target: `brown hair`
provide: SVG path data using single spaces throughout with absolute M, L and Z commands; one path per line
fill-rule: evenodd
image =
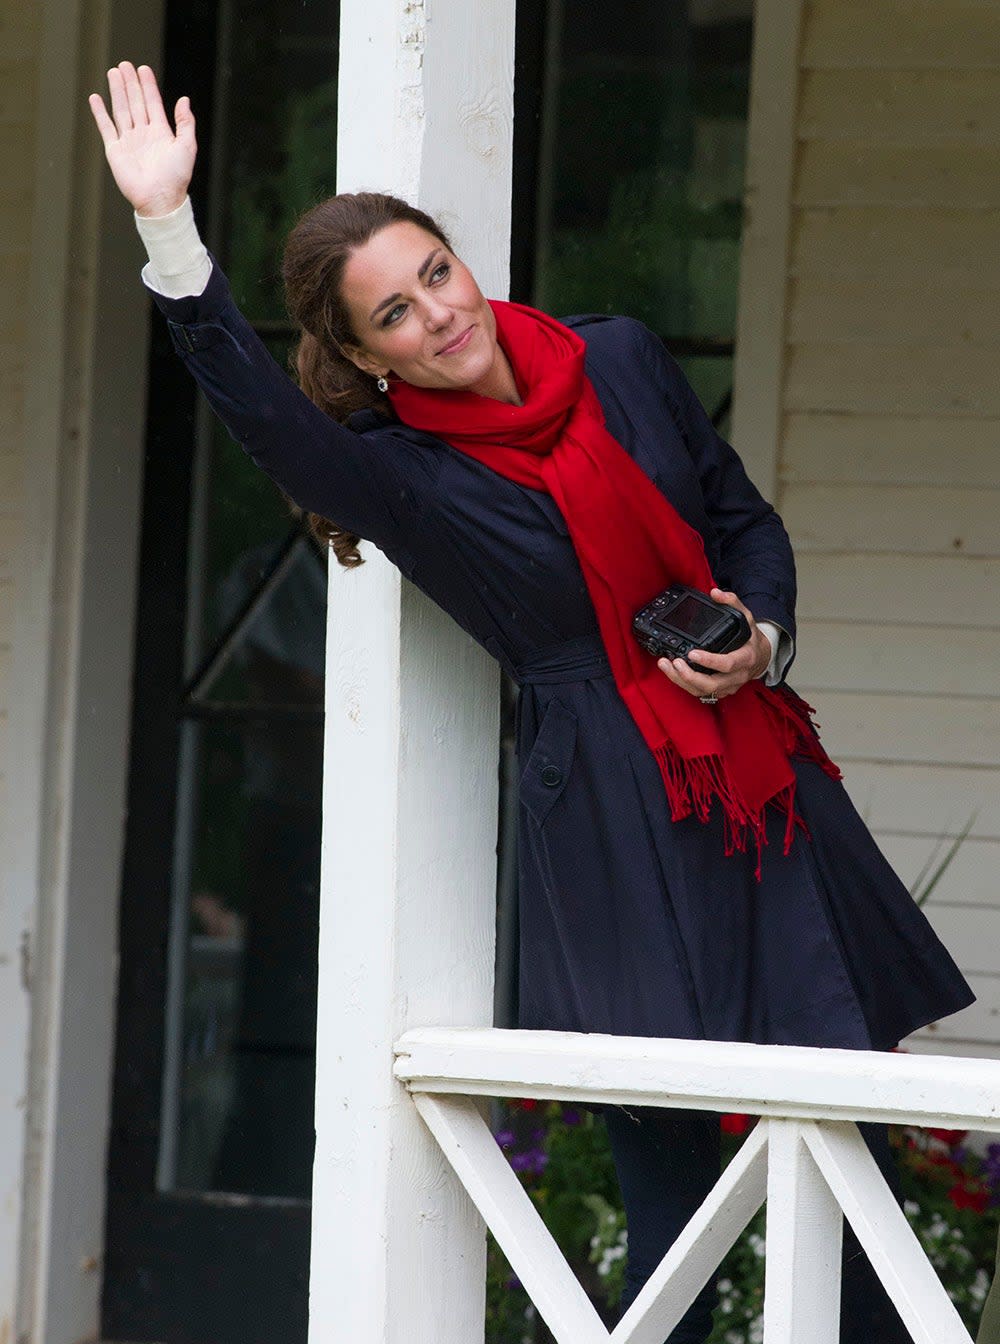
M 343 421 L 360 409 L 388 410 L 388 403 L 371 376 L 359 369 L 344 353 L 344 345 L 361 344 L 353 330 L 341 290 L 344 267 L 352 252 L 390 224 L 407 221 L 424 229 L 451 250 L 450 242 L 441 227 L 423 211 L 392 195 L 364 192 L 337 194 L 312 208 L 298 220 L 286 242 L 283 265 L 286 304 L 291 318 L 303 329 L 293 360 L 301 388 L 312 401 L 335 420 Z M 319 514 L 309 513 L 309 527 L 318 539 L 331 542 L 339 563 L 351 568 L 363 562 L 357 548 L 359 537 Z

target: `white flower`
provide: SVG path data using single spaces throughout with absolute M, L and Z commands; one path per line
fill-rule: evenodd
M 906 1215 L 911 1218 L 916 1217 L 920 1214 L 920 1207 L 918 1203 L 912 1200 L 905 1200 L 903 1208 Z

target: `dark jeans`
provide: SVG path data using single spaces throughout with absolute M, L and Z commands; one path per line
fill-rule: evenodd
M 623 1314 L 718 1178 L 720 1167 L 720 1116 L 710 1112 L 607 1106 L 604 1115 L 625 1208 L 628 1231 L 628 1258 L 625 1290 L 620 1310 Z M 846 1220 L 843 1241 L 841 1327 L 841 1344 L 911 1344 L 911 1339 Z M 717 1300 L 713 1277 L 669 1337 L 667 1344 L 703 1344 L 712 1330 L 712 1312 Z M 902 1198 L 885 1125 L 862 1124 L 858 1128 L 898 1201 Z

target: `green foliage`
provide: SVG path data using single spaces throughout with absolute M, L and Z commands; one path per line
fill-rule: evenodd
M 925 904 L 956 856 L 958 851 L 974 825 L 978 813 L 973 813 L 959 833 L 941 854 L 946 837 L 940 837 L 914 880 L 910 892 L 919 907 Z

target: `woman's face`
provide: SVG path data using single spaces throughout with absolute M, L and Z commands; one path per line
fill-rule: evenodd
M 356 365 L 376 377 L 390 372 L 416 387 L 479 390 L 492 386 L 500 362 L 506 363 L 497 343 L 495 318 L 469 269 L 433 235 L 411 222 L 398 222 L 388 225 L 350 255 L 343 272 L 342 293 L 358 343 L 345 351 Z

